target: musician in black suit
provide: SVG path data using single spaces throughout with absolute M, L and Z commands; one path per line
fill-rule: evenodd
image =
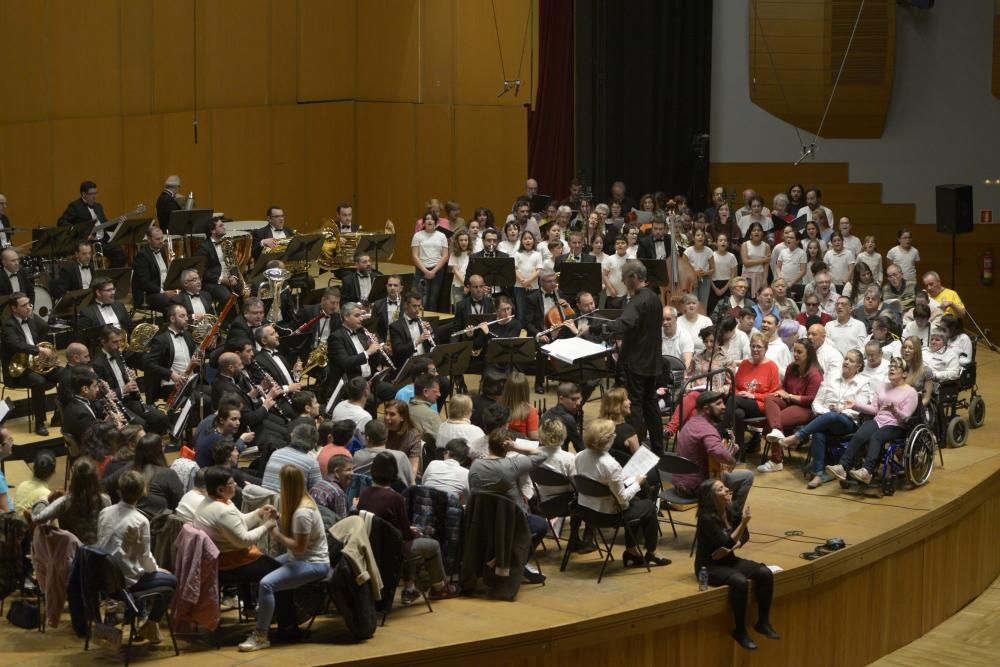
M 548 334 L 540 333 L 550 327 L 546 323 L 546 315 L 551 311 L 556 313 L 559 320 L 569 319 L 563 314 L 564 309 L 560 304 L 566 299 L 558 293 L 556 273 L 546 270 L 540 274 L 539 281 L 540 290 L 527 294 L 527 314 L 523 323 L 529 336 L 534 337 L 537 343 L 535 378 L 535 392 L 541 394 L 545 392 L 545 380 L 548 358 L 541 352 L 541 347 L 558 338 L 570 337 L 576 334 L 576 329 L 572 322 Z
M 129 371 L 120 352 L 121 334 L 116 328 L 108 325 L 101 329 L 98 339 L 99 349 L 91 365 L 99 378 L 107 383 L 121 401 L 128 413 L 131 423 L 142 425 L 147 430 L 162 435 L 167 432 L 168 420 L 165 414 L 154 406 L 143 402 L 135 375 Z
M 568 244 L 571 252 L 558 256 L 554 261 L 554 267 L 558 271 L 560 266 L 565 263 L 596 263 L 596 257 L 584 251 L 584 236 L 582 232 L 573 232 L 569 233 Z
M 468 289 L 468 294 L 456 304 L 453 328 L 454 333 L 460 332 L 473 325 L 468 321 L 470 315 L 495 315 L 496 307 L 492 298 L 488 296 L 489 289 L 481 276 L 474 274 L 466 277 L 466 285 Z M 477 329 L 452 340 L 456 342 L 472 340 L 476 349 L 483 349 L 488 341 L 487 335 L 481 329 Z
M 376 277 L 383 275 L 381 272 L 373 270 L 369 253 L 361 250 L 355 252 L 354 257 L 356 272 L 346 273 L 342 279 L 341 292 L 343 302 L 353 302 L 367 304 L 370 292 Z
M 227 341 L 245 341 L 254 343 L 254 331 L 265 323 L 265 311 L 263 301 L 256 297 L 248 297 L 244 302 L 241 315 L 236 317 L 229 325 Z
M 324 291 L 319 304 L 312 304 L 304 306 L 297 311 L 290 324 L 291 328 L 296 331 L 317 318 L 317 316 L 322 315 L 319 319 L 310 326 L 307 331 L 313 334 L 312 348 L 324 342 L 328 342 L 330 337 L 342 324 L 342 319 L 339 312 L 341 297 L 340 289 L 336 287 L 329 287 Z
M 197 271 L 193 269 L 185 269 L 181 274 L 182 291 L 173 299 L 173 303 L 180 305 L 187 311 L 189 320 L 195 321 L 205 314 L 216 315 L 217 311 L 210 294 L 202 290 L 202 281 Z
M 506 253 L 497 249 L 499 242 L 499 233 L 493 228 L 482 231 L 483 250 L 470 255 L 470 263 L 472 259 L 483 258 L 494 259 L 499 258 L 508 258 L 511 256 Z M 489 293 L 495 296 L 502 293 L 509 295 L 509 289 L 505 289 L 498 286 L 490 286 Z
M 90 289 L 94 274 L 95 267 L 92 262 L 93 256 L 93 248 L 89 241 L 83 240 L 76 243 L 73 258 L 60 265 L 56 281 L 52 286 L 52 296 L 56 299 L 62 298 L 66 292 L 84 289 Z
M 53 374 L 53 379 L 57 385 L 57 402 L 63 409 L 73 397 L 74 393 L 71 382 L 71 376 L 74 368 L 85 366 L 90 367 L 91 360 L 89 350 L 86 345 L 76 342 L 68 344 L 65 353 L 67 365 L 59 369 Z
M 101 277 L 92 282 L 93 302 L 81 311 L 79 317 L 79 327 L 81 331 L 105 325 L 112 325 L 120 331 L 131 332 L 134 327 L 133 323 L 124 304 L 115 301 L 116 291 L 114 283 L 110 278 Z
M 270 388 L 266 394 L 260 395 L 258 389 L 250 384 L 246 376 L 242 356 L 234 352 L 226 352 L 221 355 L 218 362 L 219 372 L 212 386 L 212 406 L 216 409 L 224 395 L 234 395 L 239 399 L 241 415 L 241 433 L 249 430 L 257 434 L 253 444 L 259 447 L 264 443 L 272 448 L 287 443 L 289 434 L 285 418 L 277 414 L 275 409 L 284 391 L 277 385 Z
M 6 248 L 0 254 L 0 263 L 2 263 L 2 270 L 0 270 L 0 295 L 10 295 L 16 292 L 24 292 L 33 304 L 35 299 L 35 292 L 32 277 L 21 268 L 20 258 L 17 251 L 12 248 Z
M 0 192 L 0 247 L 6 248 L 12 244 L 13 235 L 11 222 L 6 214 L 7 204 L 7 200 L 5 195 Z
M 165 330 L 153 338 L 144 361 L 147 402 L 151 404 L 162 396 L 166 398 L 175 384 L 181 384 L 187 380 L 185 373 L 198 347 L 187 328 L 188 314 L 184 307 L 178 304 L 171 304 L 167 309 L 168 326 Z
M 84 181 L 80 186 L 80 198 L 70 202 L 58 220 L 57 225 L 71 225 L 83 222 L 94 221 L 95 225 L 107 222 L 103 206 L 97 202 L 97 185 L 91 181 Z M 102 242 L 102 253 L 109 259 L 112 267 L 124 267 L 127 261 L 127 256 L 119 246 L 106 243 L 111 239 L 111 232 L 103 229 L 99 229 L 91 233 L 88 240 Z M 120 223 L 126 220 L 128 216 L 122 215 L 115 222 Z
M 282 208 L 277 206 L 270 206 L 267 211 L 266 217 L 268 222 L 266 226 L 253 230 L 252 235 L 252 248 L 251 253 L 255 262 L 265 248 L 274 248 L 282 239 L 289 239 L 295 236 L 296 231 L 285 227 L 285 215 Z
M 360 224 L 353 223 L 353 208 L 351 204 L 347 202 L 341 202 L 336 206 L 337 220 L 337 224 L 338 228 L 341 233 L 351 233 L 358 232 L 360 228 Z
M 430 354 L 434 344 L 433 332 L 429 323 L 421 318 L 422 308 L 422 298 L 420 294 L 415 292 L 408 292 L 403 299 L 403 312 L 397 320 L 390 325 L 388 341 L 392 351 L 392 359 L 397 368 L 401 368 L 410 356 Z
M 43 319 L 33 314 L 31 300 L 23 293 L 19 292 L 12 295 L 10 302 L 11 317 L 4 321 L 0 330 L 0 357 L 2 361 L 4 382 L 8 387 L 29 389 L 35 424 L 35 431 L 38 435 L 47 436 L 45 392 L 55 385 L 50 378 L 54 375 L 54 368 L 44 376 L 28 369 L 20 376 L 15 378 L 10 375 L 12 357 L 18 353 L 25 353 L 33 357 L 39 356 L 48 361 L 55 362 L 55 350 L 39 347 L 38 343 L 45 341 L 48 335 L 48 325 Z
M 78 444 L 82 444 L 85 435 L 91 427 L 107 418 L 97 400 L 100 394 L 98 378 L 94 370 L 87 366 L 81 366 L 73 369 L 70 375 L 70 385 L 73 391 L 73 396 L 63 409 L 63 420 L 61 428 L 63 433 L 73 436 Z
M 229 267 L 225 264 L 222 249 L 221 243 L 226 233 L 225 225 L 222 219 L 213 219 L 209 224 L 209 228 L 206 234 L 206 238 L 195 251 L 193 255 L 206 257 L 206 265 L 202 282 L 203 288 L 211 294 L 216 303 L 221 304 L 226 302 L 232 294 L 232 290 L 238 285 L 238 277 L 230 274 Z
M 387 296 L 370 304 L 371 312 L 374 319 L 374 327 L 378 336 L 383 340 L 387 340 L 389 325 L 398 318 L 402 311 L 402 279 L 398 276 L 389 276 L 386 284 Z
M 301 390 L 301 383 L 296 381 L 293 374 L 301 367 L 301 362 L 288 357 L 279 350 L 280 337 L 273 325 L 265 325 L 255 330 L 255 340 L 261 348 L 255 355 L 254 359 L 261 368 L 268 373 L 279 386 L 286 392 L 297 391 Z
M 663 453 L 663 433 L 656 392 L 656 379 L 662 368 L 661 344 L 662 336 L 663 308 L 657 292 L 647 286 L 647 275 L 645 266 L 637 260 L 628 260 L 623 269 L 623 279 L 628 290 L 629 298 L 621 316 L 613 322 L 606 323 L 605 332 L 613 334 L 624 334 L 621 351 L 626 390 L 633 407 L 631 414 L 632 424 L 640 435 L 648 430 L 651 447 L 655 453 Z
M 379 367 L 385 363 L 388 353 L 386 344 L 370 340 L 362 326 L 363 310 L 358 303 L 346 303 L 341 310 L 343 325 L 335 331 L 329 340 L 328 354 L 330 371 L 328 375 L 329 390 L 333 390 L 333 385 L 342 378 L 350 379 L 356 377 L 371 379 Z M 369 399 L 368 408 L 373 415 L 378 403 L 392 398 L 395 394 L 390 382 L 378 381 Z
M 156 205 L 157 218 L 160 228 L 164 233 L 168 233 L 169 228 L 170 214 L 174 211 L 182 210 L 182 205 L 176 200 L 181 186 L 181 181 L 178 175 L 170 175 L 165 179 L 164 189 L 157 198 Z
M 653 220 L 650 233 L 639 237 L 638 244 L 637 257 L 641 259 L 665 259 L 670 257 L 672 253 L 671 242 L 671 237 L 666 231 L 666 222 L 661 218 Z
M 132 289 L 134 304 L 138 307 L 147 306 L 164 313 L 171 299 L 179 295 L 179 290 L 163 290 L 170 262 L 170 258 L 165 242 L 164 232 L 156 226 L 150 226 L 146 233 L 147 243 L 137 254 L 133 262 Z
M 312 277 L 306 273 L 301 274 L 292 274 L 284 284 L 280 291 L 279 314 L 277 323 L 282 324 L 290 323 L 294 318 L 297 308 L 296 300 L 292 287 L 298 287 L 303 292 L 311 292 L 314 288 L 315 283 Z M 271 321 L 271 310 L 273 306 L 273 292 L 269 281 L 266 276 L 262 276 L 259 282 L 252 286 L 251 290 L 254 295 L 266 301 L 270 300 L 272 304 L 265 304 L 266 314 L 266 320 Z M 280 260 L 271 260 L 266 265 L 266 270 L 273 269 L 284 269 L 286 265 Z

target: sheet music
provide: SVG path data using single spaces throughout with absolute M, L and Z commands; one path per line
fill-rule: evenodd
M 9 398 L 0 402 L 0 424 L 5 420 L 12 410 L 12 405 Z
M 338 396 L 343 388 L 345 381 L 343 376 L 335 387 L 324 409 L 326 415 L 332 415 L 333 405 L 335 400 Z
M 547 355 L 565 363 L 571 364 L 578 360 L 606 353 L 609 349 L 604 345 L 596 343 L 577 337 L 559 339 L 543 346 L 542 349 Z
M 180 440 L 180 435 L 186 424 L 192 408 L 193 402 L 189 399 L 184 399 L 184 404 L 176 421 L 171 435 L 176 440 Z
M 626 486 L 632 484 L 638 476 L 646 474 L 656 466 L 659 462 L 659 457 L 645 446 L 640 446 L 622 469 L 623 481 Z
M 539 449 L 539 442 L 531 440 L 519 438 L 515 438 L 515 443 L 519 448 L 526 449 Z

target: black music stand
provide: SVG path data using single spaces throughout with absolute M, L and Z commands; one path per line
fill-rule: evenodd
M 247 284 L 255 284 L 259 283 L 268 264 L 273 261 L 287 262 L 288 252 L 288 247 L 287 249 L 277 252 L 266 253 L 261 253 L 256 260 L 252 267 L 245 275 L 245 280 Z
M 58 227 L 39 228 L 33 231 L 37 236 L 32 243 L 33 246 L 31 254 L 39 256 L 48 256 L 50 263 L 50 274 L 53 281 L 57 280 L 57 266 L 55 260 L 57 256 L 62 257 L 60 253 L 64 243 L 65 236 L 71 232 L 71 228 L 66 226 Z
M 519 337 L 517 338 L 494 338 L 489 341 L 486 350 L 486 364 L 507 367 L 520 365 L 525 366 L 533 363 L 536 356 L 536 343 L 533 337 Z
M 203 256 L 196 257 L 176 257 L 170 262 L 167 275 L 164 281 L 164 291 L 176 290 L 183 291 L 183 286 L 181 282 L 181 275 L 183 271 L 190 269 L 196 270 L 200 277 L 204 275 L 205 266 L 207 262 L 207 258 Z
M 601 265 L 595 262 L 591 263 L 563 262 L 560 266 L 558 274 L 558 288 L 560 292 L 570 295 L 576 295 L 582 292 L 588 292 L 595 296 L 599 294 L 602 287 Z
M 360 252 L 366 252 L 375 259 L 375 270 L 377 271 L 379 267 L 379 261 L 382 256 L 389 258 L 394 254 L 395 234 L 371 234 L 360 238 L 357 249 Z
M 549 204 L 553 199 L 552 195 L 536 194 L 531 196 L 531 211 L 534 213 L 541 213 L 545 212 Z
M 78 323 L 79 311 L 89 305 L 93 300 L 93 291 L 89 289 L 67 291 L 60 300 L 54 309 L 53 316 L 57 318 L 61 316 L 64 320 L 68 317 L 72 321 L 74 330 L 78 328 Z
M 314 234 L 298 235 L 292 237 L 285 252 L 285 262 L 300 261 L 312 262 L 320 259 L 322 252 L 322 246 L 325 239 L 325 235 L 321 233 L 312 233 Z
M 310 305 L 319 304 L 326 289 L 328 289 L 323 287 L 310 290 L 302 293 L 300 296 L 301 305 Z
M 131 286 L 132 268 L 110 268 L 108 269 L 94 269 L 92 283 L 99 278 L 106 278 L 113 281 L 116 291 L 116 301 L 123 302 L 129 294 L 131 290 Z
M 418 373 L 413 369 L 417 366 L 423 363 L 423 359 L 428 355 L 411 355 L 397 373 L 391 382 L 394 390 L 398 392 L 398 390 L 412 382 Z
M 515 263 L 513 257 L 499 258 L 492 258 L 479 257 L 471 259 L 465 276 L 480 275 L 486 285 L 491 287 L 512 288 L 515 281 Z
M 308 331 L 303 333 L 286 336 L 282 336 L 279 341 L 279 351 L 286 355 L 293 355 L 296 359 L 303 355 L 303 348 L 310 346 L 315 331 Z M 290 373 L 293 369 L 289 368 Z
M 92 220 L 85 221 L 71 224 L 70 230 L 64 238 L 65 245 L 62 249 L 62 255 L 72 254 L 75 250 L 75 243 L 89 238 L 93 230 L 94 225 L 99 223 Z
M 169 225 L 172 235 L 178 235 L 184 238 L 185 248 L 185 254 L 190 256 L 192 252 L 191 240 L 194 234 L 199 234 L 206 237 L 214 214 L 213 209 L 190 209 L 186 210 L 171 211 L 169 219 Z
M 412 273 L 403 275 L 389 274 L 378 275 L 374 278 L 370 292 L 368 301 L 370 303 L 383 298 L 387 298 L 387 283 L 389 279 L 394 277 L 400 279 L 401 283 L 401 290 L 400 298 L 412 289 L 412 285 L 414 277 Z
M 473 346 L 471 341 L 436 345 L 430 354 L 439 375 L 452 378 L 463 375 L 469 369 L 472 356 Z
M 582 389 L 589 383 L 598 380 L 615 377 L 616 373 L 614 365 L 608 358 L 613 349 L 609 348 L 602 352 L 597 352 L 592 355 L 577 359 L 572 363 L 568 363 L 550 356 L 542 349 L 542 353 L 548 358 L 556 362 L 556 370 L 547 374 L 547 379 L 572 382 Z M 582 408 L 580 414 L 580 428 L 582 433 L 584 417 Z
M 155 218 L 142 218 L 127 220 L 118 226 L 108 242 L 116 244 L 130 244 L 137 245 L 143 240 L 152 224 Z
M 669 278 L 667 271 L 667 262 L 663 259 L 660 260 L 644 258 L 639 260 L 643 263 L 647 271 L 647 282 L 649 286 L 657 288 L 671 284 Z

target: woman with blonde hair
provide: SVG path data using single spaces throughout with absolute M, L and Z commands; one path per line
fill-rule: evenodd
M 537 440 L 539 419 L 537 408 L 530 403 L 530 388 L 527 377 L 521 371 L 514 371 L 508 378 L 499 402 L 509 410 L 511 415 L 508 429 L 521 433 L 531 440 Z
M 465 439 L 467 443 L 472 443 L 483 438 L 485 434 L 481 428 L 471 423 L 471 417 L 473 410 L 473 403 L 472 398 L 464 394 L 454 394 L 448 401 L 448 419 L 442 422 L 436 435 L 436 445 L 439 452 L 443 451 L 448 442 L 457 438 Z
M 276 607 L 275 593 L 281 591 L 291 591 L 308 583 L 324 579 L 330 571 L 329 555 L 323 521 L 316 504 L 306 490 L 305 478 L 300 468 L 288 463 L 280 469 L 280 506 L 282 510 L 276 525 L 271 528 L 272 537 L 288 550 L 277 559 L 281 566 L 262 577 L 258 589 L 258 605 L 255 629 L 247 639 L 239 645 L 239 651 L 253 651 L 269 647 L 268 632 Z
M 465 284 L 467 270 L 473 248 L 471 234 L 464 229 L 454 233 L 450 241 L 450 250 L 448 264 L 452 271 L 451 305 L 453 306 L 463 299 L 465 295 Z
M 622 453 L 627 460 L 641 445 L 635 428 L 626 420 L 631 413 L 631 404 L 626 391 L 623 387 L 615 387 L 605 393 L 601 403 L 600 418 L 609 420 L 614 424 L 615 436 L 610 450 Z
M 906 383 L 913 387 L 921 397 L 921 405 L 925 407 L 929 404 L 933 393 L 934 377 L 934 371 L 923 360 L 923 355 L 921 339 L 916 336 L 909 336 L 903 340 L 900 355 L 909 365 L 909 371 L 906 377 Z

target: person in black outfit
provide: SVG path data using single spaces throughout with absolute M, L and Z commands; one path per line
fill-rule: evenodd
M 621 352 L 626 391 L 633 406 L 631 416 L 632 424 L 640 435 L 647 432 L 652 450 L 658 454 L 663 452 L 663 432 L 656 392 L 656 380 L 662 368 L 662 358 L 661 354 L 663 310 L 658 294 L 647 286 L 647 275 L 645 266 L 639 260 L 628 260 L 622 271 L 623 279 L 628 290 L 629 300 L 621 316 L 613 322 L 605 323 L 604 331 L 609 334 L 624 334 Z
M 86 432 L 95 424 L 104 420 L 106 416 L 96 399 L 100 396 L 98 377 L 92 369 L 86 366 L 75 367 L 71 374 L 70 385 L 73 390 L 73 397 L 64 408 L 63 415 L 62 432 L 74 437 L 78 445 L 83 445 Z
M 100 348 L 91 365 L 99 378 L 107 383 L 119 398 L 131 417 L 130 423 L 140 424 L 148 431 L 160 434 L 166 433 L 168 426 L 168 420 L 165 414 L 153 405 L 143 403 L 137 380 L 131 377 L 120 351 L 121 333 L 109 324 L 101 329 L 98 338 Z
M 563 382 L 558 385 L 557 392 L 557 404 L 545 412 L 540 419 L 540 423 L 553 418 L 561 421 L 565 427 L 567 436 L 562 448 L 568 450 L 567 444 L 572 444 L 575 453 L 583 450 L 584 445 L 580 427 L 580 418 L 582 414 L 582 396 L 580 387 L 574 382 Z
M 194 256 L 204 256 L 206 260 L 203 282 L 204 289 L 210 293 L 217 304 L 222 304 L 227 301 L 238 284 L 238 278 L 234 275 L 230 275 L 228 266 L 224 265 L 222 259 L 221 243 L 226 234 L 225 224 L 222 219 L 213 219 L 209 224 L 205 239 L 194 252 Z
M 500 258 L 510 258 L 510 255 L 497 249 L 499 242 L 499 233 L 494 229 L 490 228 L 482 231 L 483 250 L 470 255 L 470 261 L 479 258 L 495 259 Z M 488 286 L 488 293 L 494 296 L 504 293 L 510 296 L 510 290 L 505 290 L 498 286 Z
M 464 330 L 470 326 L 468 320 L 470 315 L 494 315 L 496 311 L 496 306 L 493 300 L 488 297 L 489 288 L 481 276 L 473 274 L 466 277 L 465 283 L 468 289 L 468 294 L 456 304 L 453 328 L 456 333 Z M 478 329 L 458 337 L 456 342 L 473 339 L 475 349 L 482 349 L 486 345 L 487 335 Z
M 45 341 L 48 336 L 48 324 L 41 318 L 32 314 L 32 303 L 24 293 L 19 292 L 12 295 L 10 301 L 11 317 L 4 321 L 0 330 L 0 357 L 2 361 L 4 382 L 8 387 L 29 389 L 35 424 L 35 433 L 47 437 L 45 392 L 54 386 L 53 378 L 57 369 L 53 368 L 43 376 L 28 369 L 20 376 L 15 378 L 10 375 L 12 356 L 17 353 L 26 353 L 31 356 L 40 356 L 44 359 L 55 362 L 55 350 L 39 347 L 38 343 Z
M 341 233 L 351 233 L 360 231 L 360 224 L 353 223 L 353 208 L 351 204 L 347 202 L 339 202 L 336 208 L 337 218 L 337 225 Z
M 5 248 L 11 245 L 13 236 L 12 231 L 12 225 L 10 220 L 6 214 L 7 204 L 7 200 L 5 195 L 0 192 L 0 247 Z
M 744 504 L 742 513 L 732 501 L 732 491 L 718 479 L 705 479 L 698 488 L 697 527 L 696 531 L 697 549 L 694 567 L 696 576 L 704 566 L 708 573 L 708 583 L 712 586 L 728 585 L 735 626 L 731 636 L 745 649 L 752 650 L 758 648 L 746 630 L 746 609 L 748 601 L 748 580 L 753 581 L 758 603 L 758 616 L 755 631 L 771 639 L 781 639 L 770 623 L 769 616 L 773 590 L 773 574 L 766 565 L 735 556 L 734 552 L 749 540 L 748 526 L 751 516 L 749 505 Z
M 155 226 L 150 226 L 146 233 L 147 243 L 136 255 L 133 264 L 132 286 L 133 300 L 137 307 L 147 306 L 164 313 L 172 298 L 179 296 L 180 290 L 163 290 L 165 280 L 170 263 L 170 258 L 165 243 L 164 231 Z
M 181 274 L 181 281 L 183 288 L 173 299 L 173 304 L 181 305 L 187 313 L 190 320 L 195 321 L 204 314 L 210 314 L 215 315 L 217 312 L 211 295 L 206 291 L 202 291 L 202 281 L 197 271 L 193 269 L 186 269 Z
M 403 312 L 399 318 L 389 326 L 389 337 L 388 341 L 392 350 L 392 361 L 397 368 L 401 368 L 411 356 L 429 354 L 434 345 L 433 332 L 428 323 L 421 318 L 422 306 L 422 296 L 416 292 L 410 292 L 403 297 Z
M 380 271 L 373 271 L 369 252 L 357 250 L 353 258 L 355 263 L 356 271 L 345 274 L 342 279 L 341 295 L 343 302 L 354 302 L 366 304 L 373 284 L 376 277 L 383 275 Z
M 91 361 L 90 352 L 86 345 L 74 341 L 67 346 L 65 353 L 67 364 L 55 372 L 52 376 L 57 385 L 56 401 L 61 409 L 65 408 L 74 395 L 74 391 L 72 387 L 71 378 L 74 369 L 83 366 L 90 367 Z
M 84 289 L 90 289 L 94 274 L 94 267 L 92 263 L 93 249 L 90 241 L 79 241 L 76 245 L 73 259 L 66 261 L 60 265 L 56 280 L 52 286 L 52 295 L 54 299 L 61 299 L 66 292 Z
M 285 215 L 282 208 L 278 206 L 270 206 L 267 211 L 266 216 L 268 222 L 266 226 L 253 230 L 252 235 L 252 247 L 251 254 L 255 263 L 265 248 L 274 248 L 282 239 L 290 239 L 296 235 L 296 231 L 285 227 Z
M 535 392 L 543 395 L 545 391 L 545 380 L 548 358 L 541 350 L 542 346 L 556 339 L 572 337 L 576 332 L 575 326 L 570 322 L 548 334 L 541 334 L 547 327 L 545 315 L 554 309 L 560 320 L 569 319 L 563 313 L 563 308 L 559 305 L 564 299 L 557 289 L 557 277 L 554 272 L 545 270 L 541 273 L 539 279 L 540 290 L 527 293 L 527 315 L 523 323 L 528 335 L 536 339 L 537 347 L 535 362 Z
M 294 374 L 297 368 L 301 368 L 301 362 L 290 357 L 279 351 L 280 337 L 273 325 L 266 325 L 256 329 L 254 334 L 256 343 L 260 346 L 261 350 L 255 356 L 254 361 L 287 393 L 301 390 L 301 383 L 295 380 Z
M 254 331 L 265 323 L 265 310 L 263 301 L 256 297 L 249 297 L 244 301 L 241 315 L 236 317 L 230 324 L 227 336 L 227 341 L 244 341 L 254 343 Z
M 402 314 L 402 281 L 400 276 L 391 276 L 387 279 L 386 288 L 387 294 L 385 298 L 374 301 L 371 305 L 371 312 L 375 321 L 373 325 L 378 336 L 383 340 L 388 339 L 388 326 Z
M 328 343 L 331 336 L 342 324 L 342 319 L 339 312 L 341 300 L 341 290 L 337 287 L 328 287 L 324 291 L 319 304 L 311 304 L 303 306 L 295 313 L 289 325 L 295 331 L 316 319 L 318 315 L 323 315 L 308 328 L 305 332 L 313 334 L 312 347 L 325 341 Z
M 387 344 L 370 340 L 362 327 L 363 311 L 360 305 L 348 302 L 341 308 L 343 326 L 335 330 L 329 341 L 328 353 L 329 357 L 328 388 L 327 393 L 333 391 L 335 385 L 342 377 L 348 380 L 355 377 L 364 377 L 370 380 L 377 373 L 377 369 L 388 360 Z M 373 415 L 378 403 L 392 399 L 395 393 L 391 383 L 379 380 L 370 394 L 368 409 Z
M 181 186 L 181 181 L 178 175 L 170 175 L 165 180 L 164 189 L 157 198 L 156 207 L 157 219 L 159 223 L 159 227 L 163 233 L 168 233 L 169 228 L 170 214 L 174 211 L 182 210 L 182 206 L 177 200 L 177 196 Z
M 113 326 L 121 331 L 130 332 L 134 327 L 131 319 L 124 304 L 115 301 L 116 289 L 113 280 L 101 276 L 93 282 L 91 288 L 93 292 L 93 302 L 82 310 L 79 315 L 78 326 L 81 332 L 105 325 Z
M 219 371 L 212 385 L 211 394 L 213 409 L 218 409 L 224 396 L 229 395 L 237 397 L 239 401 L 241 430 L 237 433 L 253 431 L 259 439 L 253 442 L 259 446 L 266 445 L 273 449 L 287 442 L 289 434 L 286 419 L 278 414 L 274 409 L 283 392 L 280 386 L 271 386 L 265 395 L 261 395 L 257 387 L 250 384 L 245 373 L 241 354 L 226 352 L 219 357 Z
M 160 396 L 167 397 L 175 384 L 184 382 L 188 379 L 183 375 L 198 347 L 187 329 L 188 317 L 187 311 L 178 304 L 171 304 L 167 310 L 168 325 L 165 330 L 153 338 L 144 359 L 144 365 L 146 384 L 147 402 L 153 405 Z
M 56 223 L 61 226 L 72 225 L 93 220 L 95 224 L 108 222 L 103 207 L 97 200 L 97 185 L 91 181 L 84 181 L 80 186 L 80 198 L 69 203 Z M 120 246 L 108 244 L 113 230 L 102 229 L 91 233 L 88 240 L 102 242 L 102 253 L 108 258 L 111 266 L 116 268 L 125 266 L 127 262 L 127 256 Z M 128 216 L 122 215 L 114 222 L 119 223 L 126 221 Z
M 637 257 L 641 259 L 667 259 L 672 255 L 671 236 L 667 233 L 665 220 L 658 218 L 653 220 L 650 234 L 641 236 L 638 241 Z
M 0 263 L 2 263 L 2 270 L 0 270 L 0 295 L 10 295 L 16 292 L 21 292 L 27 295 L 30 301 L 34 304 L 35 300 L 35 292 L 32 277 L 28 272 L 22 269 L 20 257 L 14 248 L 6 248 L 0 254 Z

